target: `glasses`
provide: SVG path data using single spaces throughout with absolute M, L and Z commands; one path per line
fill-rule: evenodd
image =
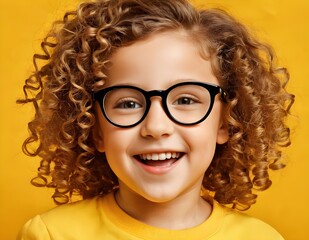
M 158 96 L 162 98 L 162 106 L 167 116 L 174 122 L 181 125 L 195 125 L 205 120 L 208 116 L 213 108 L 215 96 L 219 93 L 221 94 L 221 99 L 225 101 L 226 93 L 221 87 L 213 84 L 198 82 L 183 82 L 174 85 L 165 90 L 158 90 L 146 91 L 140 88 L 128 85 L 119 85 L 106 88 L 94 93 L 94 98 L 100 105 L 103 114 L 108 121 L 115 126 L 123 128 L 127 128 L 136 126 L 144 120 L 148 113 L 151 105 L 151 97 Z

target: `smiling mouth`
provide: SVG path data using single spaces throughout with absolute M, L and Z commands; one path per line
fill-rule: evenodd
M 152 153 L 135 155 L 134 158 L 136 159 L 143 164 L 150 166 L 159 167 L 168 167 L 170 166 L 180 159 L 184 154 L 185 153 L 179 152 L 169 152 L 165 153 Z

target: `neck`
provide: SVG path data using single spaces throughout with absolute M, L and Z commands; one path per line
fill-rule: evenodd
M 171 200 L 160 202 L 153 202 L 132 191 L 126 189 L 124 190 L 120 187 L 119 191 L 117 191 L 115 196 L 118 204 L 128 215 L 146 224 L 156 227 L 168 229 L 185 229 L 194 227 L 204 222 L 209 216 L 211 212 L 211 205 L 202 198 L 200 196 L 200 192 L 194 191 L 187 192 Z

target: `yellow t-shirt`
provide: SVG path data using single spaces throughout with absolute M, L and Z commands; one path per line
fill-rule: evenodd
M 18 237 L 19 240 L 47 240 L 51 239 L 60 240 L 100 240 L 121 240 L 139 240 L 143 239 L 152 240 L 188 240 L 199 239 L 204 240 L 208 239 L 217 240 L 282 240 L 281 235 L 268 225 L 260 220 L 224 207 L 215 202 L 213 206 L 213 210 L 209 218 L 203 223 L 193 228 L 181 230 L 171 230 L 158 228 L 144 224 L 126 214 L 117 204 L 112 193 L 104 197 L 99 197 L 57 207 L 41 215 L 38 215 L 26 223 L 22 229 Z

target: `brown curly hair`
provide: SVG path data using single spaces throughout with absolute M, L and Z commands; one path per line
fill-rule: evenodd
M 105 160 L 105 155 L 97 151 L 93 141 L 92 130 L 96 120 L 94 109 L 93 91 L 104 83 L 110 56 L 119 48 L 132 44 L 157 32 L 181 30 L 186 31 L 191 38 L 200 48 L 201 55 L 211 61 L 213 70 L 221 85 L 227 92 L 227 101 L 225 105 L 225 123 L 229 133 L 229 141 L 223 145 L 218 145 L 214 158 L 204 177 L 203 186 L 218 202 L 240 209 L 248 209 L 255 201 L 257 196 L 253 193 L 253 189 L 266 190 L 271 184 L 268 173 L 268 169 L 281 169 L 284 165 L 280 162 L 282 149 L 290 144 L 290 132 L 284 121 L 294 101 L 294 95 L 287 93 L 285 86 L 289 78 L 286 68 L 275 68 L 273 62 L 273 52 L 270 47 L 256 40 L 245 27 L 222 10 L 214 9 L 198 10 L 185 0 L 97 0 L 80 4 L 76 11 L 67 12 L 62 20 L 55 22 L 51 30 L 41 44 L 44 54 L 34 54 L 34 73 L 25 82 L 24 88 L 25 98 L 17 101 L 21 103 L 33 102 L 35 109 L 35 118 L 27 124 L 31 134 L 24 142 L 22 151 L 31 156 L 37 156 L 41 158 L 38 174 L 32 181 L 32 185 L 51 187 L 55 189 L 53 199 L 58 204 L 67 203 L 73 194 L 87 198 L 108 193 L 118 186 L 118 180 Z M 44 60 L 44 64 L 40 68 L 37 60 Z

